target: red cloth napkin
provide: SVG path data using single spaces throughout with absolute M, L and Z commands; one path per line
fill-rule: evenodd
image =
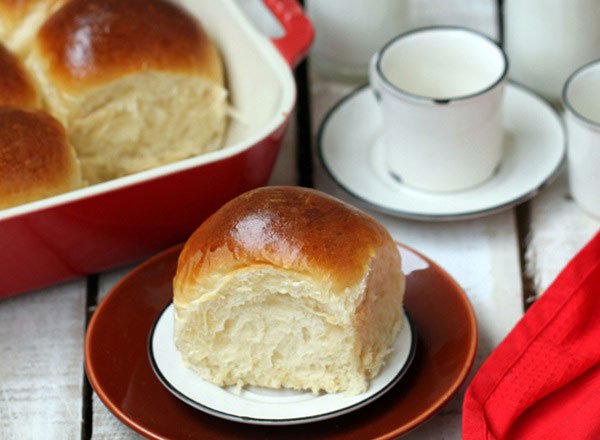
M 472 439 L 581 439 L 600 440 L 600 232 L 567 266 L 539 300 L 535 302 L 516 326 L 485 362 L 473 379 L 466 393 L 463 405 L 463 439 Z

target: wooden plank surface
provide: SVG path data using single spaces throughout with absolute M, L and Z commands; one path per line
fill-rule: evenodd
M 106 440 L 115 440 L 138 439 L 142 437 L 118 420 L 106 407 L 99 398 L 95 392 L 92 394 L 92 419 L 91 434 L 93 439 Z M 132 269 L 137 265 L 134 264 L 129 266 L 104 274 L 99 277 L 98 288 L 98 304 L 102 301 L 116 283 Z
M 82 418 L 83 346 L 86 294 L 85 279 L 0 301 L 0 439 L 52 439 L 79 438 L 81 434 Z
M 530 240 L 526 255 L 527 270 L 534 281 L 535 290 L 538 295 L 542 294 L 565 266 L 576 254 L 600 229 L 600 219 L 595 218 L 581 210 L 573 200 L 569 194 L 567 174 L 563 172 L 556 181 L 531 202 Z
M 455 278 L 468 294 L 477 315 L 479 327 L 479 344 L 474 371 L 505 336 L 522 315 L 522 291 L 518 239 L 514 211 L 510 211 L 476 220 L 443 223 L 421 222 L 399 219 L 372 211 L 367 211 L 382 222 L 397 240 L 419 250 L 442 266 Z M 355 88 L 357 84 L 345 84 L 329 80 L 313 72 L 311 77 L 312 91 L 313 134 L 317 132 L 325 113 L 340 99 Z M 460 439 L 462 391 L 435 418 L 406 437 L 410 439 L 439 438 Z M 315 187 L 354 204 L 358 203 L 336 186 L 326 173 L 315 154 L 314 163 Z

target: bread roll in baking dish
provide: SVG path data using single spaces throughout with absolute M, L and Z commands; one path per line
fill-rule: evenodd
M 57 120 L 43 111 L 35 110 L 26 110 L 9 107 L 0 107 L 0 182 L 0 209 L 47 197 L 74 189 L 80 185 L 80 170 L 73 150 L 69 144 L 64 128 Z
M 27 108 L 28 107 L 36 107 L 40 105 L 40 97 L 29 75 L 24 69 L 20 60 L 12 53 L 3 46 L 5 45 L 0 44 L 0 106 L 11 106 Z M 0 137 L 4 134 L 0 133 Z
M 226 127 L 227 100 L 222 64 L 217 49 L 195 18 L 178 6 L 166 0 L 71 0 L 54 13 L 42 26 L 35 39 L 27 63 L 38 82 L 49 111 L 64 123 L 81 161 L 84 178 L 90 183 L 100 182 L 220 148 Z
M 0 0 L 0 40 L 12 50 L 21 53 L 26 52 L 39 28 L 48 17 L 67 0 Z
M 355 394 L 366 391 L 370 379 L 378 373 L 403 322 L 402 305 L 404 282 L 399 252 L 387 230 L 373 218 L 342 202 L 314 190 L 289 187 L 269 187 L 248 192 L 228 203 L 202 224 L 188 240 L 180 256 L 174 283 L 175 324 L 174 341 L 185 363 L 203 378 L 219 385 L 250 385 Z

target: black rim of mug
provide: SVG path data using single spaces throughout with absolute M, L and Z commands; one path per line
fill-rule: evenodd
M 432 102 L 436 104 L 449 104 L 450 102 L 467 100 L 484 94 L 492 90 L 503 82 L 507 75 L 509 68 L 509 61 L 505 52 L 497 42 L 488 36 L 475 30 L 460 26 L 430 26 L 415 29 L 398 35 L 389 40 L 376 54 L 376 63 L 375 67 L 379 76 L 382 80 L 385 86 L 391 91 L 419 101 Z M 381 62 L 384 54 L 393 44 L 402 39 L 413 34 L 432 31 L 461 31 L 484 39 L 495 47 L 499 52 L 503 60 L 504 67 L 500 76 L 493 82 L 485 88 L 474 93 L 441 99 L 415 94 L 404 90 L 391 82 L 385 75 L 381 66 Z
M 600 59 L 596 59 L 580 67 L 570 74 L 565 83 L 562 92 L 562 99 L 564 107 L 579 120 L 597 130 L 600 130 L 600 122 L 589 118 L 585 116 L 575 109 L 568 97 L 569 89 L 573 82 L 578 76 L 586 71 L 587 69 L 600 68 Z

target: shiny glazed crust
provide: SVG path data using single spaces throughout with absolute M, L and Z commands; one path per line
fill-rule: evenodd
M 62 88 L 74 92 L 87 88 L 92 88 L 133 73 L 152 70 L 192 74 L 204 77 L 218 84 L 223 85 L 223 75 L 221 63 L 216 47 L 194 18 L 180 7 L 166 0 L 71 0 L 50 17 L 40 30 L 34 43 L 37 55 L 46 61 L 49 76 Z
M 39 96 L 28 75 L 24 69 L 20 61 L 10 51 L 0 44 L 0 106 L 33 107 L 39 105 Z
M 318 191 L 295 187 L 268 187 L 254 190 L 244 194 L 229 202 L 202 224 L 188 240 L 179 258 L 177 274 L 174 280 L 174 300 L 180 307 L 197 299 L 200 285 L 223 274 L 254 265 L 267 265 L 275 268 L 290 269 L 300 274 L 304 274 L 331 285 L 333 291 L 344 294 L 363 280 L 368 271 L 373 258 L 383 252 L 394 262 L 389 265 L 399 267 L 400 260 L 396 246 L 386 229 L 374 219 L 355 208 Z
M 0 107 L 0 145 L 0 209 L 38 199 L 70 190 L 79 185 L 79 170 L 72 148 L 69 146 L 64 128 L 58 121 L 43 111 L 18 109 L 6 107 Z

